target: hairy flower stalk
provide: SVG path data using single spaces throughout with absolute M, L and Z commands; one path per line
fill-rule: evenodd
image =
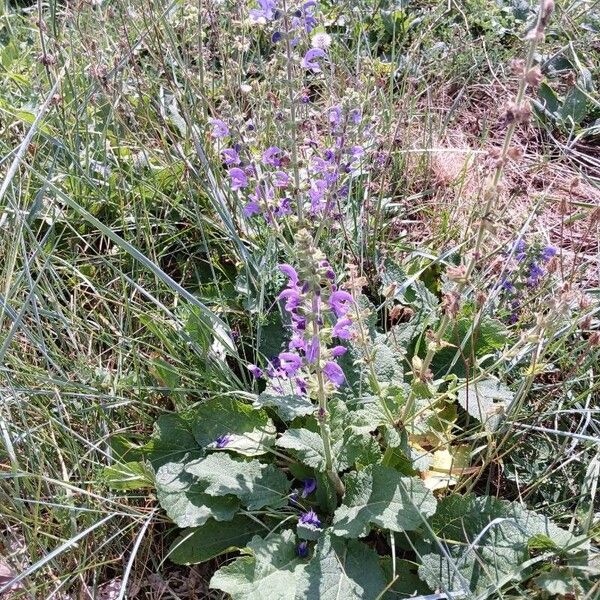
M 345 380 L 344 373 L 335 360 L 347 350 L 341 345 L 329 347 L 332 338 L 349 339 L 353 333 L 353 322 L 348 315 L 353 301 L 350 293 L 337 289 L 334 273 L 321 251 L 316 248 L 310 235 L 305 229 L 297 233 L 298 270 L 287 264 L 280 265 L 280 269 L 288 278 L 287 287 L 278 295 L 291 319 L 291 337 L 287 351 L 281 352 L 267 372 L 277 386 L 279 380 L 287 380 L 293 387 L 296 394 L 309 396 L 317 402 L 316 416 L 323 444 L 325 459 L 325 471 L 340 496 L 344 494 L 344 486 L 335 468 L 329 422 L 328 399 Z
M 520 77 L 518 90 L 515 98 L 515 102 L 507 108 L 506 119 L 509 124 L 504 139 L 500 155 L 496 162 L 496 166 L 484 195 L 485 202 L 483 212 L 477 232 L 474 250 L 466 267 L 454 269 L 449 278 L 456 283 L 455 291 L 459 298 L 468 285 L 471 276 L 480 258 L 481 252 L 499 190 L 499 186 L 504 172 L 504 166 L 508 158 L 514 134 L 519 123 L 527 122 L 529 115 L 529 108 L 525 101 L 525 94 L 528 83 L 528 75 L 532 70 L 536 48 L 539 41 L 543 40 L 546 26 L 554 9 L 554 0 L 541 0 L 536 24 L 534 28 L 527 36 L 528 45 L 526 58 Z M 429 368 L 434 357 L 443 344 L 443 338 L 453 318 L 452 311 L 447 311 L 443 314 L 437 329 L 429 341 L 426 355 L 422 361 L 414 366 L 416 376 L 421 380 L 426 380 L 429 375 Z M 414 391 L 411 391 L 404 412 L 404 418 L 410 417 L 414 407 Z

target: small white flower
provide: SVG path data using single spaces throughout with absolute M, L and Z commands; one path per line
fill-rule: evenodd
M 327 49 L 331 44 L 332 40 L 330 36 L 326 33 L 322 32 L 318 32 L 312 37 L 311 44 L 313 48 Z
M 252 86 L 249 84 L 241 84 L 240 87 L 240 91 L 244 94 L 249 94 L 252 90 Z

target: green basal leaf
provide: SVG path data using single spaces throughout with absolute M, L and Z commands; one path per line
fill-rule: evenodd
M 237 514 L 231 521 L 220 522 L 210 519 L 202 526 L 183 530 L 169 549 L 168 558 L 176 564 L 195 564 L 207 561 L 226 552 L 237 550 L 244 547 L 253 536 L 265 533 L 265 526 L 253 519 Z
M 213 576 L 210 582 L 210 587 L 224 591 L 234 600 L 293 600 L 299 597 L 297 588 L 299 579 L 306 566 L 306 560 L 299 557 L 296 551 L 296 540 L 292 531 L 286 530 L 280 534 L 274 534 L 264 538 L 256 536 L 251 540 L 244 552 L 248 554 L 219 569 Z
M 225 453 L 214 453 L 206 457 L 185 464 L 185 471 L 196 477 L 206 484 L 205 492 L 210 495 L 219 496 L 230 494 L 239 498 L 243 505 L 252 510 L 257 510 L 267 506 L 277 508 L 287 504 L 287 495 L 291 484 L 284 473 L 274 465 L 262 463 L 257 460 L 241 460 L 235 459 Z
M 309 398 L 305 396 L 301 396 L 293 394 L 287 394 L 283 395 L 265 391 L 258 396 L 253 406 L 258 408 L 269 407 L 274 407 L 281 419 L 287 422 L 292 421 L 294 418 L 304 416 L 313 413 L 315 408 Z
M 451 560 L 438 554 L 438 541 L 429 539 L 421 549 L 424 556 L 418 573 L 432 588 L 443 586 L 454 591 L 470 589 L 473 593 L 500 589 L 510 578 L 523 579 L 529 577 L 529 571 L 521 569 L 523 564 L 530 559 L 529 543 L 541 536 L 554 542 L 554 550 L 559 552 L 580 550 L 586 546 L 587 542 L 560 528 L 545 517 L 522 507 L 519 503 L 501 500 L 491 497 L 450 495 L 441 501 L 435 514 L 430 520 L 430 524 L 438 539 L 448 544 Z M 431 553 L 427 554 L 427 546 Z
M 182 461 L 186 454 L 189 461 L 202 455 L 202 450 L 196 441 L 192 432 L 192 428 L 195 417 L 194 410 L 177 414 L 167 414 L 160 416 L 155 424 L 152 439 L 145 448 L 148 458 L 154 469 L 158 469 L 162 465 L 166 463 Z
M 384 590 L 386 583 L 384 575 L 378 561 L 378 556 L 376 552 L 361 542 L 354 540 L 342 540 L 328 533 L 324 533 L 316 546 L 313 556 L 306 568 L 298 574 L 296 599 L 303 598 L 313 600 L 356 600 L 375 599 Z
M 474 384 L 470 384 L 460 389 L 457 394 L 458 404 L 473 417 L 477 419 L 486 426 L 487 429 L 495 430 L 506 407 L 514 397 L 514 393 L 506 386 L 500 382 L 494 379 L 485 379 Z
M 142 461 L 130 461 L 132 462 L 121 463 L 121 462 L 108 466 L 103 469 L 103 477 L 107 485 L 111 488 L 117 490 L 130 490 L 153 487 L 154 476 L 152 471 L 146 463 Z
M 404 477 L 394 469 L 380 465 L 373 465 L 361 471 L 349 474 L 344 479 L 346 490 L 343 503 L 335 512 L 331 531 L 336 535 L 350 538 L 365 537 L 373 526 L 399 532 L 414 530 L 421 527 L 425 518 L 432 515 L 436 509 L 436 499 L 417 477 Z
M 195 410 L 196 417 L 192 430 L 197 443 L 201 446 L 207 448 L 214 448 L 219 437 L 226 436 L 228 441 L 225 449 L 248 456 L 263 455 L 275 441 L 275 428 L 265 411 L 256 409 L 235 399 L 216 397 L 204 403 Z
M 184 462 L 179 463 L 168 463 L 160 467 L 156 474 L 156 484 L 157 498 L 161 506 L 166 512 L 168 517 L 180 527 L 196 527 L 204 525 L 211 517 L 218 521 L 226 521 L 232 519 L 240 507 L 240 501 L 234 496 L 212 496 L 204 492 L 207 484 L 195 482 L 192 475 L 186 472 Z
M 319 471 L 325 470 L 325 453 L 322 439 L 318 433 L 302 428 L 299 429 L 288 429 L 277 441 L 277 446 L 288 450 L 302 463 Z
M 423 595 L 428 594 L 432 591 L 418 576 L 418 565 L 410 561 L 401 559 L 396 559 L 396 578 L 393 584 L 384 596 L 384 600 L 398 600 L 408 598 L 419 594 Z M 392 581 L 393 577 L 393 565 L 391 556 L 385 556 L 379 560 L 387 581 Z

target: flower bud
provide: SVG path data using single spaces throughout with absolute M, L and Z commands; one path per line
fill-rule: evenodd
M 541 70 L 539 66 L 535 66 L 529 70 L 525 76 L 525 80 L 530 87 L 537 88 L 540 84 L 543 78 Z

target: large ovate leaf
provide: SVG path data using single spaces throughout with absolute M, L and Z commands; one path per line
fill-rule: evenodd
M 269 407 L 273 407 L 284 421 L 291 421 L 295 418 L 310 414 L 316 409 L 308 397 L 291 393 L 287 394 L 279 394 L 273 391 L 265 391 L 258 396 L 253 405 L 258 408 Z
M 494 379 L 488 378 L 469 385 L 460 389 L 457 394 L 458 402 L 462 408 L 475 418 L 485 425 L 487 429 L 495 430 L 506 407 L 514 397 L 514 393 L 502 383 Z
M 146 447 L 147 456 L 153 467 L 157 469 L 162 465 L 169 462 L 180 462 L 187 454 L 188 460 L 199 457 L 202 453 L 202 449 L 198 444 L 192 432 L 193 423 L 195 419 L 195 411 L 189 411 L 178 414 L 167 414 L 160 416 L 155 424 L 152 439 Z
M 239 558 L 218 570 L 213 576 L 210 582 L 210 587 L 224 591 L 234 600 L 292 600 L 296 599 L 298 577 L 305 568 L 306 560 L 299 558 L 297 553 L 295 536 L 291 530 L 286 530 L 282 533 L 270 535 L 264 539 L 256 536 L 249 542 L 245 551 L 249 554 Z
M 444 541 L 448 548 L 450 558 L 438 554 L 439 542 L 431 539 L 421 548 L 423 556 L 419 574 L 432 588 L 441 587 L 450 590 L 480 592 L 499 589 L 504 583 L 512 578 L 526 577 L 528 572 L 522 572 L 522 565 L 531 558 L 530 548 L 542 547 L 546 551 L 566 552 L 582 548 L 586 543 L 567 531 L 560 528 L 545 517 L 523 507 L 518 502 L 510 502 L 491 497 L 484 497 L 451 495 L 441 501 L 435 514 L 430 520 L 431 527 L 438 539 Z
M 215 447 L 217 439 L 226 437 L 227 441 L 225 448 L 229 451 L 233 451 L 248 456 L 264 454 L 275 441 L 275 428 L 265 411 L 255 409 L 251 406 L 232 398 L 214 398 L 204 403 L 196 409 L 196 416 L 192 429 L 193 434 L 198 444 L 203 447 Z
M 195 564 L 207 561 L 226 552 L 243 548 L 255 535 L 264 534 L 266 527 L 259 522 L 242 515 L 236 515 L 232 520 L 221 522 L 210 519 L 202 526 L 183 530 L 169 549 L 168 558 L 178 564 Z
M 325 470 L 325 455 L 323 443 L 321 436 L 317 433 L 303 428 L 298 429 L 288 429 L 277 441 L 277 446 L 292 451 L 291 453 L 302 463 L 319 471 Z
M 422 526 L 424 520 L 436 511 L 436 501 L 433 495 L 418 478 L 404 477 L 394 469 L 380 465 L 373 465 L 359 472 L 351 473 L 344 478 L 346 492 L 343 503 L 335 512 L 332 526 L 332 530 L 335 535 L 352 538 L 363 537 L 368 535 L 372 525 L 398 532 L 414 530 Z
M 203 525 L 210 517 L 218 521 L 224 521 L 231 520 L 240 507 L 240 501 L 234 496 L 229 495 L 221 496 L 212 496 L 204 492 L 206 483 L 194 481 L 194 477 L 184 470 L 184 461 L 177 463 L 168 463 L 160 467 L 156 474 L 156 488 L 157 498 L 161 506 L 166 512 L 168 517 L 180 527 L 197 527 Z
M 296 599 L 317 600 L 356 600 L 375 599 L 384 590 L 386 583 L 384 575 L 378 561 L 378 556 L 376 552 L 364 544 L 356 540 L 342 540 L 326 533 L 320 539 L 315 549 L 314 554 L 306 568 L 298 576 Z
M 264 464 L 257 460 L 237 460 L 224 453 L 215 453 L 185 465 L 185 471 L 196 477 L 206 484 L 205 492 L 210 495 L 219 496 L 230 494 L 239 498 L 244 505 L 251 510 L 257 510 L 266 506 L 277 507 L 284 506 L 287 502 L 286 495 L 290 488 L 290 482 L 282 471 L 271 464 Z

